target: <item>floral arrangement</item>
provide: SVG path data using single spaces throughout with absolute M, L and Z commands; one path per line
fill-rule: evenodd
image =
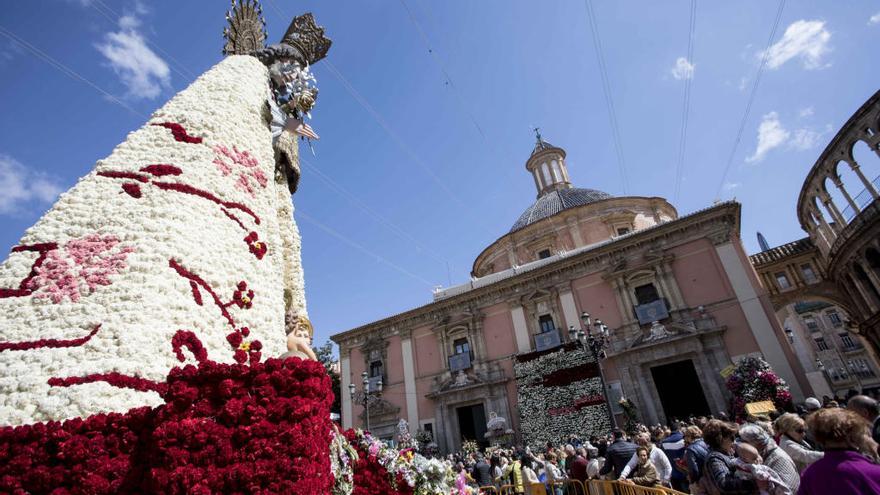
M 193 331 L 207 350 L 220 362 L 253 361 L 263 356 L 280 356 L 286 349 L 283 329 L 285 300 L 293 313 L 306 315 L 298 234 L 292 216 L 289 186 L 275 182 L 275 155 L 263 114 L 269 93 L 267 67 L 251 56 L 229 56 L 152 114 L 148 123 L 133 132 L 59 200 L 32 228 L 28 229 L 0 267 L 0 425 L 20 425 L 77 418 L 147 406 L 155 409 L 165 402 L 159 384 L 179 362 L 168 342 L 182 329 Z M 226 352 L 233 345 L 239 353 Z
M 791 410 L 792 397 L 787 385 L 771 368 L 765 360 L 757 357 L 746 357 L 739 361 L 733 372 L 728 378 L 726 384 L 727 389 L 732 393 L 731 408 L 732 415 L 738 421 L 744 421 L 747 415 L 745 407 L 748 403 L 771 400 L 779 410 Z
M 551 352 L 543 351 L 518 356 L 513 370 L 517 381 L 520 427 L 524 443 L 539 449 L 549 441 L 556 443 L 562 441 L 572 434 L 587 438 L 594 434 L 603 434 L 611 430 L 607 406 L 602 388 L 598 365 L 592 355 L 573 345 L 567 345 L 559 350 Z
M 637 407 L 634 403 L 625 397 L 621 397 L 618 403 L 623 411 L 626 419 L 626 423 L 624 428 L 627 433 L 631 435 L 635 434 L 638 428 L 639 422 L 639 416 Z
M 320 363 L 291 358 L 284 360 L 270 359 L 264 363 L 224 364 L 207 360 L 172 370 L 162 388 L 163 405 L 155 408 L 142 407 L 123 413 L 99 414 L 82 419 L 0 428 L 0 493 L 68 493 L 75 494 L 142 493 L 329 493 L 334 479 L 329 478 L 331 436 L 329 379 Z
M 464 454 L 469 455 L 475 453 L 479 450 L 479 446 L 475 440 L 468 439 L 463 441 L 461 446 L 461 450 Z
M 369 433 L 362 430 L 347 430 L 344 437 L 355 447 L 359 457 L 354 461 L 354 488 L 353 495 L 370 495 L 378 493 L 397 495 L 448 495 L 454 483 L 454 475 L 449 465 L 442 460 L 426 458 L 410 448 L 400 450 L 389 447 Z

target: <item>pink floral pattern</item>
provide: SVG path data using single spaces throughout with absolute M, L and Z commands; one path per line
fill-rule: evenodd
M 66 298 L 73 302 L 77 302 L 81 296 L 91 294 L 100 286 L 111 285 L 111 276 L 118 273 L 127 266 L 125 262 L 127 257 L 135 248 L 128 246 L 118 246 L 121 242 L 113 235 L 92 234 L 81 238 L 69 241 L 63 248 L 49 251 L 43 263 L 35 269 L 35 276 L 28 281 L 28 287 L 36 298 L 50 298 L 54 304 L 60 303 Z
M 268 181 L 267 177 L 259 167 L 259 164 L 255 157 L 247 151 L 239 151 L 234 145 L 232 150 L 222 145 L 217 145 L 212 148 L 217 154 L 213 162 L 224 176 L 228 176 L 233 174 L 237 174 L 235 187 L 248 193 L 251 197 L 255 197 L 255 190 L 251 180 L 256 182 L 261 188 L 266 188 Z

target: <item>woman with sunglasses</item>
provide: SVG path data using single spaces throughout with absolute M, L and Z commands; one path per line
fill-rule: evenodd
M 813 449 L 805 438 L 806 429 L 804 420 L 795 414 L 787 413 L 780 416 L 774 423 L 774 430 L 780 436 L 779 447 L 783 449 L 791 457 L 794 462 L 799 474 L 802 474 L 806 467 L 823 457 L 825 453 Z

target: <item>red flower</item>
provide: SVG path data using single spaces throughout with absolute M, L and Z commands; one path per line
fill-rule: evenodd
M 242 344 L 243 340 L 242 334 L 238 331 L 234 331 L 229 334 L 225 337 L 233 349 L 237 349 Z
M 243 239 L 247 244 L 251 253 L 258 259 L 262 259 L 268 251 L 268 247 L 266 243 L 260 241 L 257 233 L 252 231 Z
M 253 290 L 247 290 L 247 283 L 243 281 L 237 285 L 237 290 L 233 294 L 233 303 L 240 308 L 249 309 L 252 307 L 252 302 L 254 295 Z

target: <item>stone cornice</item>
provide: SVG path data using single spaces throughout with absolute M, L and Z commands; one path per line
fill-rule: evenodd
M 604 270 L 613 259 L 632 256 L 643 250 L 655 248 L 661 241 L 666 249 L 695 239 L 707 237 L 709 231 L 716 240 L 738 237 L 740 224 L 740 204 L 735 202 L 725 202 L 685 216 L 675 220 L 644 229 L 543 266 L 442 300 L 431 303 L 333 335 L 330 339 L 341 346 L 352 345 L 364 340 L 364 336 L 379 331 L 382 336 L 389 332 L 390 327 L 411 328 L 428 325 L 436 326 L 451 313 L 460 313 L 471 308 L 479 308 L 515 299 L 535 290 L 551 288 L 568 280 Z

